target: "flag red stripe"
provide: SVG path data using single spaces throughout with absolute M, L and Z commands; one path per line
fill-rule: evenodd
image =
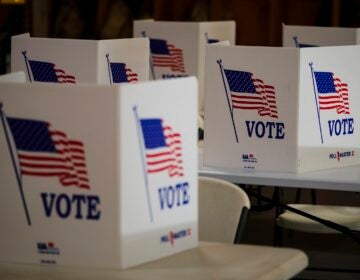
M 65 133 L 58 131 L 52 131 L 49 127 L 50 136 L 52 137 L 55 148 L 55 152 L 29 151 L 19 151 L 19 157 L 22 175 L 38 176 L 45 177 L 58 177 L 59 181 L 62 186 L 66 186 L 71 185 L 89 188 L 89 184 L 83 184 L 88 182 L 85 159 L 85 154 L 82 142 L 68 139 Z

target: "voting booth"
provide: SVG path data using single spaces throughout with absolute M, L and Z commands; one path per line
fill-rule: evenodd
M 307 47 L 330 46 L 355 45 L 360 44 L 360 28 L 338 27 L 330 27 L 308 26 L 300 26 L 288 25 L 282 24 L 283 36 L 283 46 L 288 47 L 301 47 L 299 48 Z
M 133 85 L 123 84 L 118 86 L 0 83 L 0 154 L 1 158 L 0 173 L 0 223 L 1 227 L 0 242 L 0 261 L 9 262 L 116 268 L 125 268 L 173 254 L 198 245 L 197 148 L 197 82 L 195 78 L 184 78 L 168 81 L 141 82 Z
M 357 73 L 360 73 L 360 46 L 327 47 L 315 48 L 290 48 L 233 46 L 207 45 L 206 65 L 205 125 L 204 146 L 204 165 L 209 166 L 239 169 L 271 171 L 297 172 L 359 164 L 360 129 L 359 124 L 360 113 L 358 109 L 360 84 Z
M 234 21 L 204 22 L 172 22 L 148 20 L 136 20 L 134 23 L 134 37 L 148 37 L 150 40 L 150 77 L 153 79 L 165 79 L 188 76 L 192 75 L 198 77 L 199 85 L 199 106 L 200 114 L 203 114 L 204 79 L 205 47 L 208 44 L 224 41 L 229 41 L 231 45 L 235 44 L 235 30 L 236 26 Z
M 16 71 L 18 72 L 13 72 L 2 75 L 0 75 L 0 82 L 10 82 L 21 83 L 25 83 L 26 81 L 25 73 L 22 71 Z
M 63 39 L 51 38 L 34 38 L 27 34 L 20 34 L 22 35 L 13 36 L 11 42 L 11 71 L 25 71 L 28 82 L 77 83 L 107 84 L 132 83 L 149 80 L 149 42 L 148 38 L 126 39 L 100 40 Z

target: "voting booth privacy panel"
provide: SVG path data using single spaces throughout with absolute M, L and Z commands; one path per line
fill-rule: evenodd
M 205 45 L 222 41 L 229 41 L 232 46 L 235 42 L 235 30 L 236 26 L 234 21 L 204 22 L 172 22 L 148 20 L 136 20 L 134 23 L 134 37 L 148 37 L 150 40 L 150 77 L 153 79 L 166 79 L 193 75 L 199 78 L 199 109 L 201 114 L 203 114 L 204 84 Z
M 22 71 L 18 71 L 16 72 L 12 72 L 2 75 L 0 75 L 0 82 L 10 82 L 21 83 L 25 83 L 26 81 L 25 73 Z
M 169 255 L 196 246 L 198 242 L 197 217 L 198 206 L 197 189 L 197 128 L 196 124 L 197 108 L 196 96 L 197 84 L 195 77 L 168 81 L 159 81 L 139 83 L 134 85 L 106 86 L 39 84 L 20 84 L 0 83 L 1 120 L 0 147 L 1 162 L 0 167 L 0 212 L 1 233 L 0 238 L 0 260 L 10 262 L 124 268 Z
M 297 172 L 359 164 L 359 120 L 360 116 L 358 111 L 360 83 L 357 75 L 360 71 L 360 46 L 329 47 L 300 49 L 296 48 L 249 47 L 233 46 L 219 46 L 213 45 L 207 47 L 205 113 L 204 158 L 204 165 L 229 168 L 271 171 Z
M 26 73 L 27 81 L 34 82 L 73 83 L 90 83 L 103 84 L 134 83 L 140 81 L 147 81 L 149 78 L 149 42 L 148 38 L 126 39 L 99 40 L 60 39 L 50 38 L 32 38 L 27 34 L 22 34 L 17 36 L 12 36 L 11 47 L 11 72 L 22 71 Z
M 301 26 L 285 25 L 284 23 L 282 27 L 283 31 L 283 46 L 288 47 L 301 47 L 299 48 L 307 47 L 330 46 L 355 45 L 360 44 L 360 28 L 336 27 L 330 27 L 308 26 Z

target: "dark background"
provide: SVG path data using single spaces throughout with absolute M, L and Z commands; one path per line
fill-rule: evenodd
M 229 20 L 236 20 L 237 44 L 243 45 L 281 46 L 281 24 L 354 27 L 360 27 L 360 16 L 359 12 L 360 0 L 225 0 L 88 0 L 84 1 L 78 0 L 0 0 L 0 75 L 9 71 L 10 36 L 28 31 L 32 37 L 47 37 L 97 39 L 120 38 L 132 37 L 132 20 L 137 19 L 151 18 L 159 20 L 194 21 Z M 23 4 L 8 4 L 8 2 L 23 2 Z

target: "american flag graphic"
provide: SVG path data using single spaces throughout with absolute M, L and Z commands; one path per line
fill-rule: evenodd
M 156 39 L 150 38 L 150 45 L 151 55 L 153 66 L 158 67 L 170 67 L 171 71 L 185 72 L 185 67 L 184 63 L 183 52 L 181 48 L 176 48 L 173 44 L 169 44 L 166 40 L 160 39 Z
M 298 41 L 298 37 L 296 36 L 293 37 L 293 38 L 295 45 L 295 47 L 300 48 L 316 47 L 320 47 L 318 45 L 303 43 Z
M 216 43 L 220 41 L 219 40 L 214 38 L 210 38 L 209 39 L 208 34 L 206 31 L 205 36 L 206 39 L 208 44 Z
M 302 43 L 298 43 L 297 46 L 298 48 L 302 48 L 315 47 L 320 47 L 318 45 L 314 45 Z
M 90 189 L 86 165 L 84 147 L 82 142 L 68 139 L 67 135 L 63 132 L 52 129 L 49 123 L 42 121 L 7 117 L 7 121 L 15 143 L 18 154 L 20 170 L 22 175 L 44 177 L 58 177 L 59 181 L 62 186 L 75 186 L 81 188 Z
M 207 41 L 208 44 L 218 43 L 220 41 L 217 39 L 208 38 Z
M 348 89 L 348 85 L 342 82 L 340 78 L 335 77 L 332 72 L 318 72 L 314 71 L 314 74 L 317 88 L 319 105 L 320 110 L 330 110 L 335 109 L 338 114 L 350 114 L 349 104 Z
M 34 81 L 43 82 L 66 83 L 76 83 L 76 80 L 74 76 L 66 74 L 64 70 L 61 69 L 56 67 L 55 64 L 48 62 L 32 60 L 28 60 L 31 70 Z
M 110 67 L 112 79 L 112 83 L 133 83 L 138 82 L 138 74 L 132 71 L 132 69 L 128 68 L 125 63 L 118 63 L 110 62 Z
M 225 76 L 229 87 L 231 96 L 232 108 L 236 109 L 251 110 L 256 110 L 260 116 L 269 116 L 273 118 L 278 118 L 278 115 L 276 102 L 275 89 L 273 86 L 265 84 L 261 79 L 254 78 L 252 73 L 243 71 L 224 69 Z
M 173 129 L 169 126 L 164 126 L 162 119 L 140 119 L 141 126 L 145 147 L 145 153 L 147 169 L 147 173 L 149 174 L 167 171 L 170 177 L 180 177 L 184 176 L 183 169 L 181 138 L 180 134 L 173 131 Z

